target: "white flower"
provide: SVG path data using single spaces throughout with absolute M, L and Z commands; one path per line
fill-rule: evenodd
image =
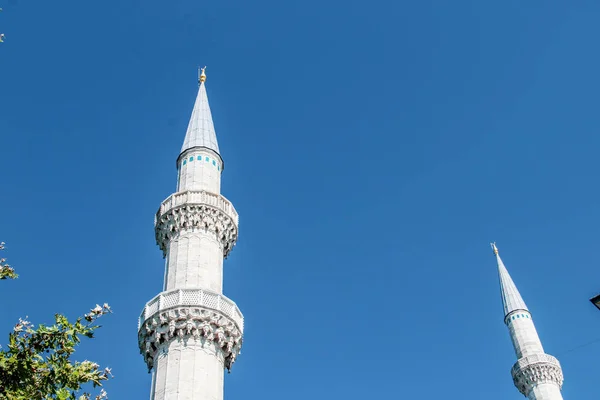
M 102 313 L 102 307 L 97 304 L 95 308 L 91 310 L 91 313 L 94 314 L 98 314 Z
M 33 327 L 33 324 L 29 321 L 25 320 L 29 317 L 26 316 L 24 321 L 23 319 L 19 318 L 19 322 L 18 324 L 22 326 L 24 328 L 29 328 Z

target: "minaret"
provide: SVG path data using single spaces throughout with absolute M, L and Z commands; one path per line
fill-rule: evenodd
M 219 192 L 223 163 L 218 146 L 205 86 L 206 75 L 204 67 L 199 77 L 199 88 L 184 142 L 176 162 L 178 175 L 176 192 L 163 201 L 155 217 L 156 240 L 165 258 L 164 290 L 147 303 L 139 319 L 138 336 L 140 350 L 152 375 L 151 400 L 223 400 L 224 368 L 230 369 L 240 351 L 244 324 L 243 316 L 235 303 L 222 294 L 223 262 L 235 244 L 238 233 L 238 215 L 232 204 Z
M 559 361 L 554 357 L 545 353 L 533 322 L 531 314 L 521 296 L 502 261 L 495 243 L 491 243 L 492 248 L 497 260 L 504 311 L 504 321 L 508 328 L 518 361 L 512 367 L 511 372 L 515 386 L 526 397 L 531 400 L 562 400 L 561 390 L 563 382 L 563 374 Z

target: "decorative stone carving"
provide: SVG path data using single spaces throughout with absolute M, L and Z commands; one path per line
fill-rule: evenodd
M 534 355 L 520 359 L 513 367 L 511 372 L 515 386 L 523 395 L 527 397 L 534 386 L 544 383 L 555 383 L 561 390 L 564 379 L 560 364 L 557 359 L 552 356 L 545 354 Z
M 170 240 L 179 236 L 180 232 L 185 231 L 200 231 L 209 232 L 215 235 L 217 240 L 221 243 L 223 250 L 223 256 L 226 258 L 235 245 L 238 235 L 238 228 L 235 219 L 222 210 L 215 207 L 204 204 L 183 204 L 183 205 L 165 210 L 162 214 L 160 210 L 157 214 L 155 225 L 155 235 L 157 243 L 163 252 L 163 256 L 166 256 L 167 248 Z
M 188 311 L 184 311 L 186 321 L 193 319 L 196 311 L 207 317 L 205 318 L 213 318 L 208 323 L 219 325 L 222 314 L 229 319 L 228 323 L 237 325 L 242 332 L 244 325 L 243 315 L 235 303 L 222 294 L 198 288 L 191 288 L 187 289 L 176 289 L 160 293 L 148 302 L 144 308 L 139 318 L 138 328 L 143 326 L 149 331 L 154 329 L 159 325 L 169 324 L 167 311 L 175 307 L 188 306 L 193 306 Z M 206 310 L 216 311 L 216 314 L 211 314 Z M 157 318 L 149 318 L 157 315 Z
M 139 328 L 138 337 L 140 352 L 144 357 L 150 371 L 159 349 L 167 346 L 161 346 L 173 340 L 180 340 L 187 345 L 191 345 L 190 341 L 200 345 L 207 350 L 215 352 L 224 359 L 224 367 L 229 371 L 240 352 L 242 344 L 242 330 L 228 317 L 217 312 L 197 306 L 187 306 L 158 312 L 148 318 Z

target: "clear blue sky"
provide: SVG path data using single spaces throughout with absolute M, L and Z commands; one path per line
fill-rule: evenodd
M 0 143 L 2 156 L 0 238 L 7 243 L 6 257 L 22 276 L 15 282 L 2 282 L 0 320 L 1 344 L 19 315 L 37 322 L 49 322 L 56 311 L 78 316 L 97 303 L 109 302 L 114 310 L 93 342 L 85 342 L 78 355 L 112 367 L 115 377 L 106 387 L 112 399 L 147 399 L 151 381 L 137 348 L 137 316 L 146 302 L 161 290 L 164 264 L 153 237 L 153 216 L 161 201 L 176 189 L 176 161 L 196 93 L 196 66 L 208 65 L 207 88 L 224 161 L 223 192 L 241 213 L 240 240 L 225 265 L 225 294 L 237 302 L 247 318 L 243 353 L 225 383 L 225 399 L 353 399 L 392 398 L 521 400 L 509 376 L 515 358 L 503 320 L 496 266 L 488 242 L 496 239 L 504 260 L 532 312 L 546 350 L 560 359 L 565 373 L 564 399 L 597 400 L 600 387 L 597 369 L 600 343 L 576 348 L 600 337 L 600 314 L 587 300 L 600 290 L 600 275 L 597 263 L 600 219 L 598 178 L 600 63 L 598 48 L 600 5 L 599 1 L 313 1 L 188 1 L 123 0 L 109 2 L 4 0 L 0 23 L 7 40 L 0 47 Z

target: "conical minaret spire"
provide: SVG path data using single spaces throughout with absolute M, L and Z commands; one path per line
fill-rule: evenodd
M 205 66 L 199 75 L 199 88 L 179 157 L 177 158 L 178 176 L 177 191 L 182 192 L 190 190 L 202 190 L 214 193 L 220 193 L 221 174 L 224 166 L 223 160 L 220 153 L 205 85 L 206 79 Z
M 221 175 L 223 168 L 205 87 L 206 75 L 203 68 L 199 77 L 199 88 L 181 152 L 177 159 L 177 191 L 163 201 L 155 217 L 155 237 L 165 259 L 164 290 L 147 303 L 140 317 L 138 335 L 140 350 L 153 377 L 150 400 L 186 399 L 191 400 L 223 400 L 224 367 L 229 371 L 240 352 L 244 325 L 243 315 L 235 303 L 223 295 L 223 261 L 236 243 L 238 232 L 238 215 L 234 207 L 220 192 Z
M 530 400 L 562 400 L 561 390 L 563 381 L 563 376 L 560 364 L 556 358 L 545 353 L 533 322 L 532 316 L 508 272 L 501 258 L 495 243 L 490 243 L 497 261 L 504 312 L 504 321 L 508 328 L 516 355 L 518 360 L 511 370 L 514 383 L 520 392 Z
M 205 148 L 213 151 L 218 155 L 219 149 L 211 112 L 205 85 L 206 77 L 205 71 L 207 67 L 203 67 L 199 76 L 199 88 L 188 126 L 185 138 L 181 149 L 181 153 L 196 147 L 201 148 Z
M 528 311 L 527 307 L 502 261 L 495 243 L 492 243 L 491 245 L 497 260 L 499 277 L 500 281 L 502 300 L 504 308 L 504 313 L 505 317 L 509 314 L 515 311 L 520 310 Z

